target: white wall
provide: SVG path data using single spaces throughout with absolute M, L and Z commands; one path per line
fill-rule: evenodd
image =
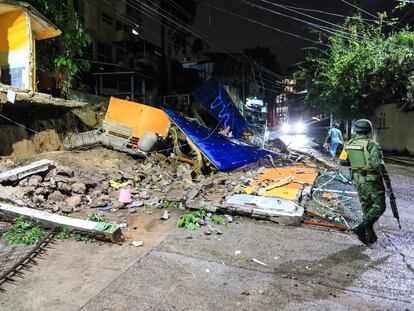
M 373 120 L 375 131 L 377 135 L 377 139 L 380 143 L 384 151 L 385 150 L 394 150 L 402 152 L 407 151 L 412 154 L 414 154 L 414 111 L 407 112 L 403 112 L 397 108 L 395 104 L 389 104 L 387 105 L 383 105 L 377 108 L 375 112 L 375 116 Z

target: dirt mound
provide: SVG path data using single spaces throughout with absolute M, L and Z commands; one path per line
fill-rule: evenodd
M 17 156 L 26 157 L 35 155 L 43 152 L 54 151 L 59 150 L 61 146 L 61 142 L 58 135 L 55 130 L 47 130 L 42 132 L 36 133 L 30 140 L 26 139 L 13 144 L 13 150 L 12 155 Z

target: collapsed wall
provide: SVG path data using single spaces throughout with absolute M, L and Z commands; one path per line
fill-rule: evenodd
M 60 107 L 13 104 L 9 104 L 11 103 L 0 106 L 0 155 L 31 156 L 42 152 L 59 150 L 61 147 L 61 142 L 66 135 L 79 131 L 84 131 L 89 129 L 72 110 Z

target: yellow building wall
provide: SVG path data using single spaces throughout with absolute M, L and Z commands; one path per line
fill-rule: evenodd
M 0 17 L 0 67 L 2 70 L 0 80 L 4 83 L 10 84 L 13 86 L 26 89 L 31 88 L 32 84 L 29 80 L 28 71 L 29 73 L 29 51 L 30 47 L 29 42 L 29 35 L 27 21 L 27 13 L 22 9 L 17 9 L 17 10 L 1 14 Z
M 0 52 L 6 52 L 21 49 L 27 47 L 29 42 L 29 37 L 27 28 L 26 15 L 23 9 L 18 10 L 6 13 L 0 15 Z

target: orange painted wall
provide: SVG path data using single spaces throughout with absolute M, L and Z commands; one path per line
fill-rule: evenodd
M 156 133 L 162 137 L 166 137 L 170 126 L 170 121 L 167 115 L 163 110 L 142 104 L 119 99 L 112 97 L 110 101 L 106 115 L 104 120 L 110 121 L 133 128 L 133 137 L 140 138 L 145 131 L 151 131 Z

